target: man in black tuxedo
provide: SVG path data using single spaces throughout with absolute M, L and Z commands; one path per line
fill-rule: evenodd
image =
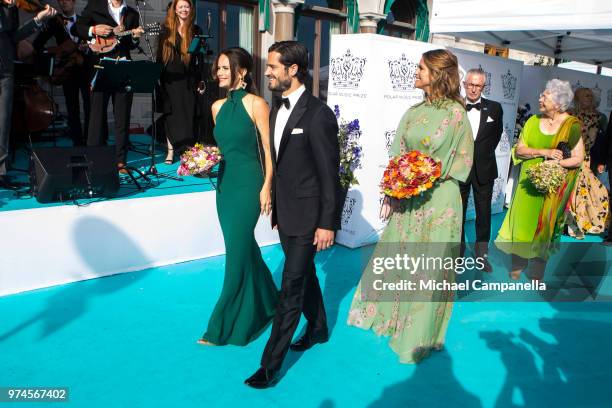
M 113 51 L 104 55 L 103 57 L 131 59 L 130 51 L 138 46 L 138 39 L 144 31 L 139 25 L 139 14 L 134 8 L 127 6 L 125 0 L 90 0 L 77 20 L 76 25 L 76 34 L 87 42 L 96 36 L 107 37 L 120 31 L 131 30 L 134 35 L 121 38 Z M 119 168 L 123 173 L 127 156 L 128 135 L 133 94 L 129 92 L 108 92 L 96 91 L 91 94 L 91 107 L 87 145 L 92 146 L 99 146 L 104 144 L 107 138 L 108 123 L 106 114 L 108 102 L 112 97 L 115 125 L 115 136 L 118 164 Z
M 56 15 L 56 10 L 47 5 L 36 14 L 34 18 L 24 25 L 19 26 L 19 12 L 16 6 L 16 0 L 0 0 L 0 189 L 15 189 L 19 188 L 11 182 L 7 175 L 7 164 L 9 156 L 9 138 L 11 131 L 11 123 L 13 107 L 14 80 L 14 61 L 16 57 L 17 43 L 32 34 L 42 26 L 43 21 Z
M 61 14 L 49 21 L 33 43 L 34 49 L 38 52 L 44 51 L 45 46 L 51 38 L 55 39 L 57 46 L 68 47 L 66 41 L 72 42 L 74 46 L 69 58 L 79 58 L 81 63 L 70 66 L 65 74 L 68 78 L 63 81 L 62 86 L 67 109 L 69 130 L 74 146 L 82 146 L 86 144 L 90 107 L 90 85 L 93 74 L 93 67 L 91 61 L 91 56 L 84 41 L 77 37 L 75 31 L 71 29 L 75 27 L 77 16 L 75 12 L 75 0 L 58 0 Z M 84 128 L 81 123 L 79 93 L 83 100 Z
M 339 207 L 340 197 L 338 127 L 336 117 L 331 109 L 305 89 L 304 82 L 308 74 L 308 51 L 302 44 L 294 41 L 282 41 L 270 46 L 266 71 L 269 90 L 282 92 L 282 98 L 278 98 L 270 114 L 271 141 L 274 175 L 272 191 L 272 225 L 278 229 L 285 260 L 280 296 L 270 338 L 264 351 L 260 369 L 244 383 L 255 388 L 266 388 L 274 385 L 278 380 L 278 374 L 288 349 L 303 351 L 328 340 L 328 328 L 321 290 L 316 275 L 314 260 L 316 252 L 329 248 L 333 243 L 335 231 L 340 228 Z M 306 334 L 292 345 L 291 341 L 303 312 L 308 322 Z
M 485 272 L 491 272 L 492 268 L 488 260 L 488 244 L 490 240 L 491 218 L 491 205 L 494 183 L 498 175 L 495 152 L 503 131 L 503 111 L 500 103 L 480 97 L 486 81 L 485 72 L 480 69 L 472 69 L 467 72 L 464 84 L 466 95 L 466 107 L 469 121 L 473 131 L 474 143 L 474 162 L 468 180 L 459 183 L 463 204 L 462 245 L 462 257 L 465 245 L 465 219 L 470 187 L 473 191 L 476 215 L 476 237 L 475 256 L 484 258 L 483 263 Z

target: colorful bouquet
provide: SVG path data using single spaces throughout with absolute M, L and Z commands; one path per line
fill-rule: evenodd
M 388 196 L 399 199 L 409 198 L 420 194 L 431 188 L 436 180 L 441 176 L 441 163 L 429 156 L 417 150 L 413 150 L 403 155 L 397 156 L 391 159 L 384 173 L 381 185 L 383 193 Z
M 339 127 L 338 138 L 340 150 L 340 182 L 343 188 L 347 189 L 352 185 L 359 184 L 354 174 L 354 170 L 361 167 L 362 149 L 359 143 L 359 139 L 362 133 L 360 127 L 358 119 L 348 122 L 345 120 L 340 119 L 340 110 L 338 105 L 335 105 L 334 110 L 336 117 L 339 121 Z
M 222 156 L 218 147 L 214 146 L 207 146 L 197 143 L 194 146 L 184 152 L 180 158 L 180 164 L 177 170 L 177 174 L 182 176 L 191 175 L 199 175 L 208 173 L 216 165 L 221 161 Z
M 568 171 L 557 162 L 552 160 L 546 160 L 526 170 L 527 176 L 536 189 L 541 193 L 545 194 L 557 192 L 564 182 Z

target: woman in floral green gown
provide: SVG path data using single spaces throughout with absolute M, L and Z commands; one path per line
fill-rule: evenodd
M 442 173 L 439 181 L 425 194 L 400 201 L 385 199 L 380 216 L 390 219 L 370 260 L 354 296 L 347 323 L 365 329 L 371 329 L 378 335 L 391 336 L 390 347 L 399 355 L 401 363 L 414 363 L 427 356 L 432 349 L 439 349 L 443 346 L 446 331 L 452 308 L 454 292 L 443 290 L 390 291 L 374 290 L 370 276 L 374 260 L 382 257 L 387 258 L 406 255 L 418 257 L 426 253 L 443 259 L 452 258 L 461 241 L 462 205 L 458 181 L 466 181 L 471 168 L 473 156 L 473 139 L 471 129 L 460 93 L 460 81 L 456 56 L 445 50 L 433 50 L 423 54 L 416 77 L 415 86 L 425 92 L 426 100 L 408 110 L 400 121 L 391 150 L 393 156 L 400 155 L 412 150 L 418 150 L 431 156 L 442 163 Z M 413 277 L 418 281 L 432 280 L 454 282 L 455 270 L 445 265 L 438 269 L 419 270 Z M 404 270 L 394 274 L 385 274 L 385 281 L 395 282 L 409 275 Z

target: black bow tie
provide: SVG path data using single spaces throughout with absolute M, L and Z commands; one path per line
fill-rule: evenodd
M 475 109 L 479 111 L 482 109 L 482 104 L 479 102 L 475 104 L 472 104 L 468 103 L 466 107 L 466 108 L 468 112 L 472 109 Z
M 280 108 L 283 104 L 287 110 L 289 110 L 291 105 L 289 98 L 284 98 L 280 97 L 275 99 L 277 100 L 275 101 L 277 109 L 281 109 Z
M 64 21 L 66 22 L 70 22 L 74 23 L 76 19 L 75 16 L 70 17 L 62 16 L 61 16 Z

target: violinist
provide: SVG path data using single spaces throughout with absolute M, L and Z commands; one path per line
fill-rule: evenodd
M 87 129 L 89 120 L 90 102 L 90 85 L 93 74 L 93 66 L 88 48 L 85 42 L 76 35 L 75 27 L 77 16 L 75 12 L 75 0 L 58 0 L 61 12 L 54 18 L 49 20 L 32 44 L 37 52 L 42 52 L 46 44 L 51 38 L 55 39 L 57 47 L 55 47 L 56 61 L 54 76 L 57 82 L 62 84 L 68 115 L 69 132 L 74 146 L 85 146 L 87 138 Z M 79 93 L 83 101 L 84 121 L 84 128 L 81 123 Z
M 43 21 L 56 15 L 57 11 L 48 5 L 42 6 L 38 4 L 31 10 L 36 12 L 34 19 L 19 27 L 19 15 L 16 5 L 17 1 L 29 5 L 33 4 L 35 0 L 0 0 L 0 189 L 16 189 L 7 176 L 7 168 L 9 137 L 11 129 L 11 122 L 13 102 L 14 74 L 14 61 L 16 53 L 16 46 L 18 42 L 32 34 L 42 26 Z
M 139 14 L 134 8 L 127 6 L 125 0 L 89 0 L 81 15 L 77 18 L 76 27 L 76 33 L 82 40 L 89 41 L 97 36 L 108 37 L 123 31 L 131 30 L 132 35 L 119 38 L 118 44 L 110 53 L 104 54 L 104 57 L 131 59 L 130 51 L 138 46 L 138 39 L 144 31 L 139 25 Z M 129 92 L 118 92 L 96 91 L 91 93 L 91 105 L 87 144 L 91 146 L 99 146 L 105 144 L 107 137 L 107 117 L 106 113 L 109 100 L 112 99 L 115 128 L 114 133 L 119 172 L 125 173 L 125 164 L 127 156 L 128 136 L 130 117 L 133 94 Z M 93 60 L 98 60 L 99 56 Z

